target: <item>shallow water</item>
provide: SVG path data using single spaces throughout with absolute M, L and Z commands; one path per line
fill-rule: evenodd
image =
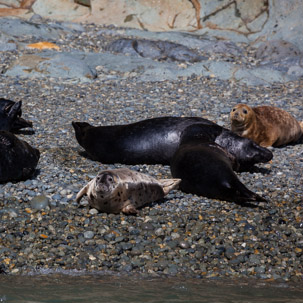
M 23 277 L 8 276 L 0 276 L 0 302 L 21 303 L 38 303 L 43 302 L 60 303 L 83 302 L 106 302 L 110 303 L 117 302 L 124 302 L 128 303 L 133 302 L 172 302 L 177 303 L 181 302 L 234 303 L 242 302 L 249 303 L 281 303 L 279 302 L 296 303 L 303 302 L 303 292 L 302 288 L 283 284 L 275 284 L 256 282 L 240 282 L 209 281 L 197 279 L 195 280 L 184 280 L 172 278 L 166 279 L 144 279 L 125 277 L 102 276 L 98 275 L 84 276 L 73 276 L 52 274 L 54 275 L 22 276 Z

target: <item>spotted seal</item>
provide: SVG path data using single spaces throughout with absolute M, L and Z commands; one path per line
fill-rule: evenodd
M 275 147 L 295 142 L 303 135 L 303 122 L 299 123 L 291 114 L 279 108 L 271 106 L 265 106 L 251 107 L 245 104 L 238 104 L 230 111 L 231 130 L 239 135 L 252 140 L 263 147 L 273 146 Z
M 235 202 L 242 205 L 248 202 L 255 202 L 259 201 L 266 202 L 266 200 L 248 189 L 238 178 L 233 170 L 237 170 L 239 164 L 236 158 L 225 149 L 214 142 L 210 142 L 208 137 L 198 132 L 199 125 L 194 125 L 188 127 L 183 133 L 180 144 L 173 157 L 171 163 L 171 173 L 174 178 L 179 178 L 182 180 L 179 186 L 180 190 L 185 192 L 216 199 Z
M 181 180 L 179 179 L 162 179 L 158 180 L 145 174 L 125 168 L 121 168 L 119 169 L 105 170 L 98 173 L 98 175 L 79 191 L 76 197 L 76 201 L 79 202 L 84 195 L 88 196 L 89 205 L 103 212 L 112 213 L 117 213 L 122 212 L 126 214 L 137 214 L 137 208 L 149 203 L 163 198 L 170 191 L 177 188 Z
M 10 132 L 6 131 L 0 131 L 0 183 L 11 181 L 23 180 L 31 177 L 34 172 L 40 157 L 40 153 L 38 149 L 34 148 L 27 143 L 23 140 L 19 139 L 15 135 Z
M 23 128 L 30 127 L 32 127 L 32 122 L 21 118 L 22 112 L 21 107 L 22 105 L 22 101 L 15 102 L 4 98 L 0 98 L 0 130 L 11 131 L 17 131 Z
M 263 163 L 271 160 L 273 156 L 269 150 L 258 145 L 249 139 L 243 138 L 224 128 L 206 119 L 198 117 L 159 117 L 140 121 L 135 123 L 123 125 L 101 126 L 95 127 L 85 122 L 71 122 L 74 128 L 77 141 L 85 150 L 88 155 L 93 159 L 103 163 L 146 164 L 169 164 L 172 157 L 179 145 L 181 134 L 185 128 L 196 123 L 205 126 L 199 130 L 207 133 L 210 141 L 215 142 L 224 148 L 236 157 L 242 169 L 252 166 L 257 163 Z

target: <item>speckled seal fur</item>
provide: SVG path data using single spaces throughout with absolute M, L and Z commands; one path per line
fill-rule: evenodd
M 112 213 L 117 213 L 122 212 L 126 214 L 137 214 L 137 208 L 149 203 L 163 198 L 170 191 L 177 188 L 181 180 L 179 179 L 164 179 L 158 180 L 145 174 L 125 168 L 120 169 L 106 170 L 99 172 L 97 176 L 93 179 L 85 186 L 80 190 L 76 197 L 76 201 L 79 202 L 85 193 L 88 197 L 89 205 L 103 212 Z
M 279 108 L 271 106 L 265 106 L 251 107 L 245 104 L 237 104 L 232 110 L 230 114 L 231 124 L 231 130 L 237 134 L 246 138 L 248 138 L 254 141 L 258 144 L 264 147 L 273 146 L 275 147 L 295 142 L 303 135 L 303 122 L 299 123 L 291 114 Z

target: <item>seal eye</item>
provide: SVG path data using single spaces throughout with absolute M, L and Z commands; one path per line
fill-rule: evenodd
M 234 112 L 237 110 L 234 108 L 231 110 Z
M 244 114 L 247 114 L 247 110 L 245 108 L 243 111 Z
M 108 176 L 107 180 L 110 182 L 114 181 L 112 180 L 114 179 L 110 176 Z

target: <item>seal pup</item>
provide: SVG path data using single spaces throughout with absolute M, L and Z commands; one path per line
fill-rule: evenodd
M 234 202 L 243 205 L 247 202 L 255 202 L 259 201 L 266 202 L 266 200 L 248 189 L 238 178 L 232 169 L 237 170 L 239 164 L 236 158 L 223 148 L 214 142 L 210 142 L 206 136 L 197 134 L 194 125 L 187 128 L 183 134 L 180 145 L 173 157 L 171 163 L 171 173 L 174 178 L 182 178 L 179 187 L 181 191 L 211 198 Z
M 6 99 L 2 98 L 0 98 L 0 130 L 13 131 L 17 131 L 23 128 L 30 127 L 32 127 L 32 122 L 21 118 L 22 113 L 21 109 L 22 103 L 22 101 L 16 102 Z
M 91 159 L 106 163 L 143 164 L 169 164 L 172 157 L 179 145 L 180 141 L 180 137 L 185 128 L 194 124 L 199 124 L 205 127 L 201 127 L 201 131 L 207 131 L 210 141 L 215 142 L 226 149 L 237 158 L 240 164 L 241 168 L 245 169 L 257 163 L 263 163 L 271 160 L 273 156 L 269 150 L 258 145 L 249 139 L 243 138 L 224 128 L 206 119 L 198 117 L 158 117 L 124 125 L 101 126 L 95 127 L 85 122 L 71 122 L 74 128 L 77 141 L 83 147 Z
M 26 142 L 18 138 L 13 134 L 7 131 L 0 131 L 0 183 L 11 181 L 24 180 L 32 176 L 39 160 L 40 154 L 39 150 L 31 146 Z
M 250 139 L 264 147 L 274 146 L 275 147 L 296 142 L 303 135 L 303 122 L 299 123 L 291 114 L 279 108 L 271 106 L 265 106 L 251 107 L 245 104 L 237 104 L 231 111 L 230 115 L 231 125 L 231 130 L 239 135 Z
M 92 207 L 97 209 L 102 212 L 113 213 L 137 214 L 137 208 L 154 201 L 161 199 L 172 190 L 177 188 L 181 180 L 179 179 L 162 179 L 158 180 L 148 175 L 125 168 L 121 168 L 119 169 L 105 170 L 98 173 L 98 175 L 79 191 L 76 197 L 76 201 L 79 203 L 83 195 L 87 195 L 89 204 Z

